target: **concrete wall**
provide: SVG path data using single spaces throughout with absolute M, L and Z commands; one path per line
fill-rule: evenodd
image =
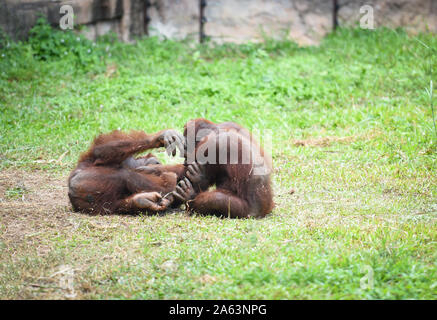
M 279 38 L 291 38 L 303 44 L 310 44 L 316 42 L 328 32 L 332 30 L 332 23 L 333 5 L 332 1 L 320 0 L 278 0 L 274 1 L 268 0 L 242 0 L 238 1 L 228 0 L 209 0 L 206 9 L 206 14 L 207 22 L 205 25 L 205 33 L 214 40 L 219 42 L 223 41 L 244 42 L 251 40 L 255 41 L 262 40 L 264 36 Z
M 187 37 L 197 39 L 199 31 L 199 5 L 198 0 L 149 0 L 148 15 L 150 19 L 148 26 L 149 34 L 152 35 L 157 35 L 168 38 L 182 39 Z
M 198 39 L 199 27 L 199 0 L 0 0 L 0 27 L 14 38 L 19 39 L 25 38 L 28 32 L 35 22 L 39 14 L 44 14 L 53 25 L 58 25 L 60 17 L 59 8 L 66 3 L 72 5 L 75 13 L 75 25 L 82 24 L 88 27 L 86 33 L 90 39 L 111 31 L 116 32 L 122 40 L 127 41 L 135 36 L 147 34 L 179 39 L 189 37 Z M 207 5 L 204 11 L 207 21 L 204 26 L 205 34 L 217 42 L 230 41 L 234 42 L 261 41 L 264 36 L 293 39 L 302 44 L 315 44 L 333 28 L 333 1 L 329 0 L 207 0 Z M 412 32 L 427 30 L 437 32 L 437 0 L 338 0 L 338 20 L 340 25 L 356 25 L 360 19 L 360 6 L 367 4 L 374 8 L 375 26 L 403 27 Z
M 0 28 L 15 39 L 24 39 L 40 15 L 44 15 L 53 26 L 59 26 L 59 22 L 61 17 L 60 10 L 61 6 L 67 4 L 72 6 L 74 11 L 74 22 L 75 26 L 82 25 L 86 26 L 86 35 L 91 39 L 111 31 L 117 32 L 122 40 L 126 40 L 130 38 L 134 35 L 141 35 L 145 33 L 144 22 L 144 0 L 0 0 Z
M 375 27 L 383 26 L 395 28 L 398 27 L 403 27 L 408 31 L 414 33 L 421 31 L 428 31 L 437 32 L 437 0 L 348 0 L 339 0 L 339 11 L 338 13 L 340 25 L 350 26 L 360 20 L 359 8 L 364 5 L 371 5 L 374 9 Z

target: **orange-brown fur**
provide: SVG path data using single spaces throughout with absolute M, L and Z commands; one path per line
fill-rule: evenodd
M 196 134 L 200 129 L 208 129 L 211 133 L 195 143 L 195 153 L 202 145 L 213 141 L 212 145 L 216 147 L 217 160 L 215 164 L 208 163 L 201 165 L 203 173 L 196 177 L 191 176 L 192 188 L 186 192 L 184 201 L 188 201 L 188 207 L 198 213 L 229 217 L 262 217 L 271 212 L 274 206 L 270 177 L 271 167 L 271 159 L 251 136 L 247 130 L 237 124 L 230 122 L 216 124 L 205 119 L 195 119 L 186 124 L 184 134 L 187 138 L 187 126 L 194 126 Z M 219 145 L 216 141 L 223 135 L 231 136 L 238 141 L 238 160 L 237 164 L 231 164 L 228 156 L 228 162 L 223 164 L 218 163 Z M 247 140 L 252 140 L 254 148 L 258 151 L 261 158 L 265 160 L 265 165 L 269 173 L 262 175 L 255 175 L 253 170 L 254 164 L 252 160 L 248 163 L 243 163 L 242 158 L 243 152 L 248 152 L 248 148 L 243 145 Z M 188 185 L 182 179 L 174 193 L 178 193 L 178 188 L 183 192 L 179 187 Z M 208 190 L 213 184 L 217 185 L 215 190 Z M 190 188 L 185 186 L 185 191 Z M 229 153 L 229 144 L 227 148 Z
M 143 197 L 147 200 L 157 192 L 164 195 L 174 190 L 178 180 L 182 178 L 185 170 L 183 165 L 159 165 L 152 154 L 136 158 L 132 157 L 137 153 L 143 152 L 149 149 L 163 146 L 163 131 L 150 135 L 140 131 L 133 131 L 126 133 L 119 131 L 114 131 L 107 134 L 102 134 L 95 138 L 89 149 L 80 156 L 77 166 L 72 172 L 68 180 L 69 188 L 69 197 L 74 210 L 95 214 L 124 213 L 146 210 L 151 211 L 160 211 L 165 209 L 169 203 L 164 204 L 152 203 L 148 205 L 138 206 L 138 197 Z M 152 159 L 155 164 L 148 164 Z

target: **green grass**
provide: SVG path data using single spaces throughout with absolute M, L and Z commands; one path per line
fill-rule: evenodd
M 87 59 L 68 55 L 41 60 L 34 57 L 36 49 L 27 43 L 13 44 L 0 50 L 0 169 L 34 172 L 47 172 L 63 181 L 95 135 L 115 129 L 141 129 L 151 133 L 164 128 L 180 129 L 190 119 L 203 116 L 215 122 L 234 121 L 250 129 L 273 130 L 274 187 L 276 207 L 270 216 L 261 220 L 234 220 L 184 215 L 182 210 L 165 216 L 91 217 L 73 213 L 67 208 L 53 212 L 49 203 L 34 211 L 45 221 L 32 221 L 32 211 L 24 218 L 8 207 L 0 216 L 0 230 L 7 231 L 10 225 L 9 216 L 35 227 L 32 234 L 20 240 L 0 235 L 0 298 L 66 297 L 51 276 L 60 265 L 68 265 L 75 270 L 74 287 L 78 298 L 239 299 L 437 299 L 437 134 L 434 130 L 431 106 L 437 99 L 428 95 L 431 80 L 437 84 L 437 38 L 429 34 L 409 36 L 401 30 L 382 29 L 373 31 L 341 30 L 327 37 L 318 47 L 299 48 L 291 42 L 268 41 L 264 44 L 194 46 L 189 43 L 144 39 L 131 46 L 106 39 L 98 43 L 99 59 Z M 5 201 L 27 196 L 27 188 L 13 186 L 6 189 Z M 374 286 L 368 289 L 360 287 L 360 281 L 367 273 L 368 265 L 374 270 Z M 68 221 L 60 227 L 55 224 L 56 218 Z M 167 158 L 162 152 L 158 155 L 165 161 L 181 161 Z M 42 246 L 47 249 L 43 255 L 37 250 Z

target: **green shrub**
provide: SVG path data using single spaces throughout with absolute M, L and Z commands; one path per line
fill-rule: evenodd
M 69 57 L 82 66 L 95 65 L 100 63 L 105 58 L 106 53 L 103 47 L 102 43 L 93 42 L 87 39 L 82 35 L 76 33 L 72 30 L 67 30 L 63 31 L 52 28 L 43 17 L 38 19 L 36 24 L 30 31 L 28 41 L 32 48 L 34 57 L 39 60 L 49 60 L 58 59 L 62 57 Z

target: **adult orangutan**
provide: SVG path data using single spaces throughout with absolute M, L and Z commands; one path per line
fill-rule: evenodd
M 227 122 L 216 124 L 208 120 L 199 118 L 188 122 L 183 129 L 187 147 L 185 163 L 187 167 L 186 178 L 179 181 L 178 185 L 173 193 L 176 198 L 186 202 L 189 209 L 200 214 L 209 214 L 219 216 L 238 218 L 247 217 L 263 217 L 270 212 L 274 207 L 270 176 L 272 170 L 271 159 L 253 138 L 248 130 L 233 122 Z M 215 183 L 216 190 L 208 190 Z

